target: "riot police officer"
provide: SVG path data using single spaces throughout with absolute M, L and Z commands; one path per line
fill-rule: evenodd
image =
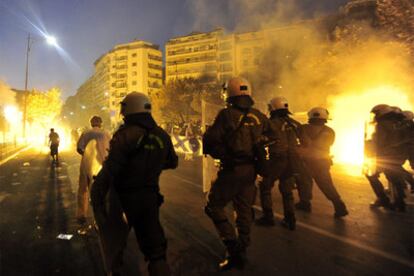
M 335 211 L 334 216 L 337 218 L 345 216 L 348 214 L 347 208 L 342 200 L 333 183 L 329 168 L 332 166 L 332 160 L 330 154 L 330 148 L 334 142 L 335 136 L 335 131 L 326 125 L 329 115 L 329 113 L 327 109 L 320 107 L 314 107 L 308 113 L 308 124 L 300 125 L 299 132 L 302 148 L 302 155 L 306 165 L 307 169 L 321 191 L 333 204 Z M 305 197 L 311 199 L 312 187 L 312 181 L 310 185 L 306 185 L 303 192 L 309 194 Z M 301 201 L 305 205 L 310 205 L 310 200 L 306 203 L 302 197 Z
M 260 198 L 263 211 L 263 216 L 255 222 L 259 225 L 270 226 L 274 225 L 273 203 L 271 193 L 275 181 L 279 180 L 279 189 L 282 196 L 284 211 L 284 218 L 281 224 L 291 230 L 295 230 L 296 224 L 293 196 L 292 190 L 295 182 L 293 178 L 298 165 L 297 163 L 301 161 L 296 150 L 299 144 L 299 138 L 297 132 L 300 123 L 289 117 L 290 112 L 288 108 L 288 102 L 286 98 L 278 96 L 273 98 L 269 103 L 270 118 L 272 131 L 275 133 L 280 133 L 279 138 L 277 143 L 273 143 L 269 148 L 270 160 L 270 175 L 263 178 L 259 184 Z
M 405 130 L 402 126 L 402 114 L 395 109 L 385 104 L 380 104 L 373 107 L 371 111 L 374 115 L 375 131 L 371 142 L 375 150 L 376 158 L 376 165 L 377 169 L 375 174 L 367 177 L 373 190 L 377 197 L 376 201 L 371 203 L 371 207 L 384 207 L 403 212 L 405 211 L 404 191 L 405 181 L 404 177 L 406 173 L 402 166 L 407 158 L 405 146 L 408 144 L 401 142 L 404 140 Z M 391 205 L 389 197 L 385 194 L 384 188 L 379 179 L 379 175 L 382 171 L 391 184 L 394 196 L 394 201 Z
M 250 243 L 250 229 L 253 218 L 252 207 L 256 194 L 255 180 L 256 176 L 254 146 L 260 140 L 263 134 L 269 131 L 269 122 L 264 114 L 252 107 L 254 103 L 251 94 L 251 87 L 248 81 L 239 77 L 233 77 L 223 86 L 226 97 L 227 107 L 219 111 L 212 126 L 208 128 L 203 136 L 203 152 L 210 155 L 214 158 L 220 160 L 221 167 L 208 195 L 207 204 L 205 208 L 206 214 L 210 217 L 227 249 L 227 255 L 224 261 L 220 263 L 220 270 L 226 270 L 234 268 L 242 269 L 247 261 L 246 250 Z M 225 206 L 231 202 L 237 215 L 236 220 L 237 232 L 229 221 L 225 211 Z
M 121 103 L 121 113 L 124 118 L 124 123 L 115 133 L 111 141 L 108 156 L 92 187 L 91 194 L 96 196 L 92 200 L 94 209 L 102 210 L 103 201 L 110 185 L 114 186 L 130 226 L 134 228 L 137 240 L 141 250 L 149 262 L 148 267 L 149 275 L 170 275 L 169 267 L 166 261 L 166 251 L 167 243 L 164 232 L 159 220 L 159 208 L 163 201 L 162 196 L 159 192 L 159 178 L 163 169 L 175 169 L 178 164 L 178 158 L 175 152 L 169 135 L 157 125 L 151 114 L 151 105 L 148 97 L 144 93 L 130 92 Z M 95 212 L 95 220 L 105 220 L 105 212 L 97 217 Z

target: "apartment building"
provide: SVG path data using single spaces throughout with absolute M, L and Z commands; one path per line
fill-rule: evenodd
M 162 86 L 162 54 L 158 46 L 148 42 L 138 40 L 130 43 L 117 45 L 108 52 L 104 54 L 95 61 L 95 71 L 92 77 L 85 82 L 78 90 L 79 102 L 87 108 L 90 107 L 95 110 L 104 110 L 110 117 L 111 124 L 115 125 L 120 121 L 119 112 L 119 106 L 120 102 L 126 95 L 129 91 L 137 91 L 145 93 L 149 95 L 159 92 Z
M 174 38 L 169 40 L 165 46 L 166 60 L 166 82 L 179 78 L 192 77 L 197 77 L 201 75 L 209 75 L 223 81 L 235 75 L 247 74 L 254 71 L 259 62 L 259 57 L 264 46 L 266 38 L 265 31 L 241 33 L 225 34 L 223 29 L 216 29 L 211 32 L 203 33 L 192 33 L 188 35 Z
M 219 69 L 217 59 L 218 42 L 220 38 L 224 33 L 224 30 L 219 28 L 207 33 L 194 32 L 188 35 L 170 39 L 166 44 L 165 48 L 166 60 L 165 68 L 166 70 L 166 82 L 173 80 L 177 78 L 196 77 L 203 75 L 208 75 L 217 77 Z
M 192 33 L 188 35 L 174 38 L 168 41 L 165 48 L 166 58 L 166 82 L 178 78 L 193 77 L 197 77 L 203 74 L 207 74 L 215 77 L 221 81 L 224 81 L 235 75 L 243 75 L 247 77 L 255 72 L 263 57 L 263 51 L 276 39 L 280 38 L 281 32 L 286 32 L 300 25 L 293 25 L 289 26 L 248 32 L 226 34 L 223 29 L 218 29 L 205 33 Z

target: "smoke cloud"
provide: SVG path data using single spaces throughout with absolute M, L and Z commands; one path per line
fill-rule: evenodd
M 11 89 L 4 81 L 0 80 L 0 106 L 10 105 L 14 105 L 15 103 L 15 94 Z
M 242 0 L 230 1 L 191 1 L 196 20 L 194 28 L 199 29 L 226 25 L 229 32 L 238 32 L 268 29 L 274 29 L 272 41 L 268 43 L 258 56 L 259 62 L 256 69 L 243 73 L 253 84 L 255 101 L 262 107 L 271 97 L 282 95 L 289 99 L 293 111 L 306 111 L 315 106 L 330 106 L 335 97 L 345 94 L 371 92 L 377 88 L 383 91 L 384 87 L 392 87 L 404 92 L 413 102 L 414 88 L 414 67 L 409 45 L 385 32 L 376 21 L 378 2 L 372 1 L 355 1 L 328 15 L 321 16 L 324 12 L 324 6 L 331 2 L 345 4 L 345 1 L 317 1 L 323 4 L 318 8 L 309 9 L 310 4 L 306 1 Z

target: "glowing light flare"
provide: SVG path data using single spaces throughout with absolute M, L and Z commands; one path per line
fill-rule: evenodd
M 22 112 L 20 112 L 16 106 L 11 106 L 9 105 L 4 108 L 4 115 L 6 119 L 9 123 L 14 125 L 19 123 L 21 120 L 22 116 Z
M 383 103 L 400 107 L 404 110 L 412 110 L 412 105 L 410 104 L 409 93 L 401 88 L 393 86 L 381 86 L 364 91 L 343 94 L 329 99 L 330 105 L 329 109 L 333 119 L 329 123 L 336 133 L 336 141 L 332 149 L 332 153 L 337 163 L 342 163 L 357 166 L 361 171 L 365 161 L 364 154 L 364 134 L 366 127 L 366 123 L 371 121 L 370 111 L 373 106 Z
M 57 47 L 58 47 L 58 45 L 56 37 L 48 35 L 46 35 L 45 38 L 47 43 L 52 46 Z

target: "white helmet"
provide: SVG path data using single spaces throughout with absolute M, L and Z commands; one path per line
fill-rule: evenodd
M 407 111 L 403 111 L 402 113 L 404 116 L 406 120 L 414 120 L 414 113 L 412 111 L 406 110 Z
M 223 85 L 223 89 L 225 93 L 226 98 L 232 97 L 235 96 L 239 96 L 246 95 L 251 96 L 251 86 L 249 82 L 245 79 L 240 77 L 234 77 L 230 79 Z
M 388 105 L 384 104 L 378 104 L 371 109 L 371 113 L 373 113 L 377 119 L 391 112 L 393 112 L 393 108 Z
M 148 96 L 143 93 L 137 92 L 132 92 L 128 94 L 127 94 L 125 98 L 122 100 L 121 105 L 121 113 L 124 117 L 125 116 L 136 113 L 151 113 L 151 104 L 149 99 Z
M 328 120 L 329 118 L 329 113 L 327 109 L 322 107 L 313 107 L 308 113 L 308 118 L 311 119 L 319 119 Z
M 282 109 L 288 110 L 288 103 L 287 99 L 281 96 L 279 96 L 271 99 L 269 103 L 269 110 L 272 111 Z

